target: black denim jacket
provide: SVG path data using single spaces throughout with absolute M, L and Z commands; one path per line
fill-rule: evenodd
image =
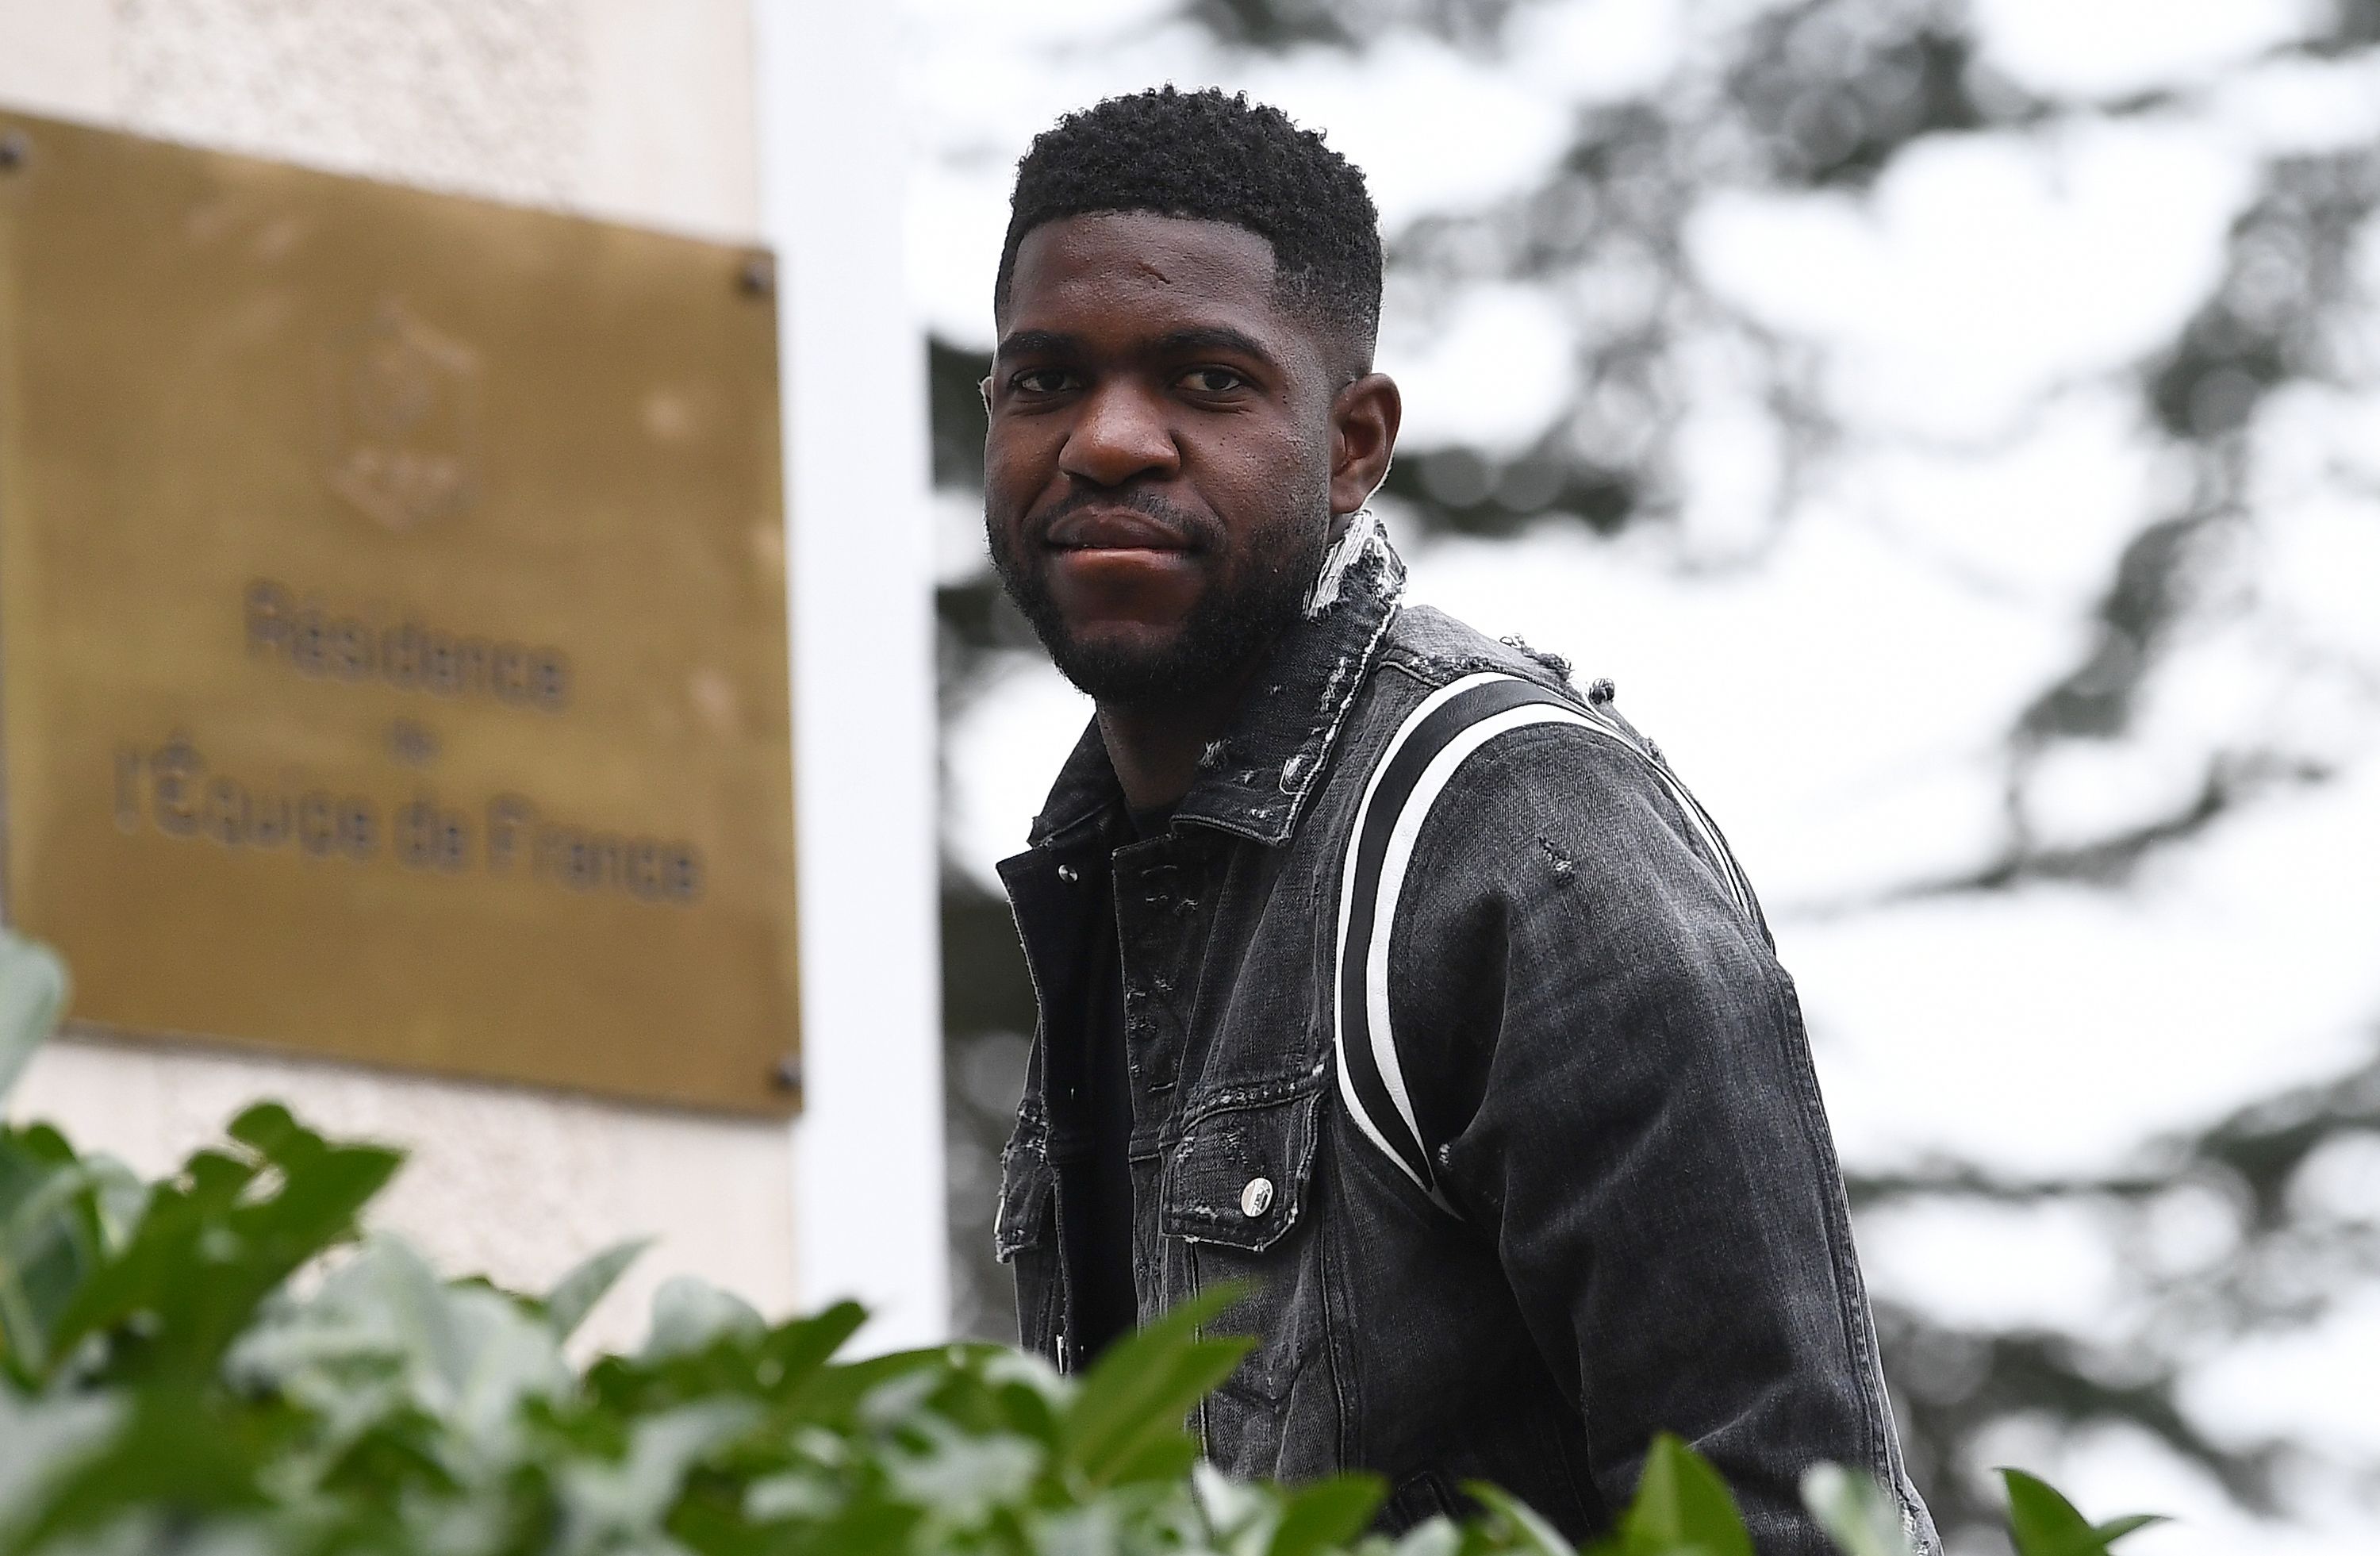
M 1731 1483 L 1764 1556 L 1832 1550 L 1799 1505 L 1798 1477 L 1819 1460 L 1864 1467 L 1897 1489 L 1919 1549 L 1933 1548 L 1932 1524 L 1903 1473 L 1834 1155 L 1793 991 L 1731 858 L 1652 748 L 1548 662 L 1397 599 L 1402 567 L 1378 538 L 1360 546 L 1333 602 L 1289 636 L 1162 834 L 1138 841 L 1095 724 L 1064 767 L 1024 852 L 1002 864 L 1042 1010 L 1017 1126 L 1004 1154 L 997 1252 L 1014 1264 L 1024 1343 L 1072 1368 L 1060 1168 L 1087 1149 L 1090 1129 L 1068 1104 L 1081 1084 L 1050 1058 L 1077 1051 L 1099 871 L 1111 870 L 1133 1098 L 1134 1270 L 1144 1319 L 1218 1279 L 1258 1282 L 1217 1328 L 1259 1343 L 1196 1420 L 1210 1460 L 1230 1472 L 1299 1479 L 1359 1466 L 1389 1477 L 1392 1527 L 1454 1507 L 1465 1478 L 1500 1482 L 1575 1538 L 1601 1530 L 1631 1493 L 1653 1432 L 1688 1439 Z M 1509 678 L 1558 715 L 1497 735 L 1459 763 L 1410 845 L 1385 965 L 1385 1010 L 1414 1126 L 1419 1165 L 1379 1144 L 1379 1076 L 1354 1091 L 1333 1051 L 1348 839 L 1381 753 L 1425 699 L 1484 672 Z

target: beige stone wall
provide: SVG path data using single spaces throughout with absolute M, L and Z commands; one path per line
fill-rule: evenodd
M 745 0 L 0 0 L 0 103 L 348 172 L 730 238 L 759 235 L 759 201 L 751 18 Z M 402 1143 L 414 1154 L 379 1214 L 455 1271 L 476 1270 L 533 1290 L 618 1237 L 655 1234 L 660 1242 L 590 1322 L 590 1334 L 615 1345 L 638 1335 L 651 1288 L 671 1272 L 698 1271 L 778 1312 L 795 1292 L 792 1149 L 788 1129 L 519 1090 L 209 1052 L 62 1041 L 39 1059 L 13 1099 L 12 1112 L 56 1119 L 79 1139 L 155 1172 L 210 1137 L 248 1100 L 274 1095 L 327 1129 Z
M 737 0 L 0 0 L 6 46 L 0 49 L 0 98 L 27 110 L 54 112 L 165 137 L 464 193 L 534 202 L 735 239 L 757 235 L 759 198 L 750 16 Z

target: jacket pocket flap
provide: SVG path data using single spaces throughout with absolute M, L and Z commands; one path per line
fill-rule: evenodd
M 1053 1176 L 1045 1147 L 1040 1141 L 1012 1141 L 1002 1154 L 1002 1185 L 995 1226 L 995 1253 L 999 1260 L 1006 1263 L 1025 1249 L 1039 1246 L 1050 1240 L 1054 1225 Z
M 1305 1199 L 1317 1143 L 1321 1090 L 1309 1088 L 1289 1097 L 1245 1104 L 1223 1103 L 1196 1115 L 1185 1125 L 1168 1160 L 1160 1190 L 1161 1229 L 1168 1235 L 1258 1252 L 1271 1246 L 1296 1225 Z

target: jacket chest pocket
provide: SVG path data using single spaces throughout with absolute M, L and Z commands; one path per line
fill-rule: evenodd
M 1245 1101 L 1228 1095 L 1190 1116 L 1168 1158 L 1160 1185 L 1160 1231 L 1167 1236 L 1252 1255 L 1264 1253 L 1289 1234 L 1305 1215 L 1318 1137 L 1318 1115 L 1323 1094 L 1318 1083 L 1300 1082 L 1292 1094 Z
M 1201 1408 L 1199 1421 L 1208 1458 L 1230 1472 L 1245 1475 L 1310 1474 L 1329 1467 L 1340 1434 L 1335 1388 L 1330 1380 L 1327 1339 L 1331 1303 L 1324 1240 L 1311 1234 L 1322 1207 L 1316 1166 L 1325 1094 L 1318 1084 L 1301 1082 L 1288 1095 L 1220 1099 L 1193 1114 L 1168 1157 L 1160 1186 L 1160 1228 L 1167 1239 L 1168 1302 L 1224 1282 L 1245 1283 L 1248 1292 L 1208 1326 L 1214 1333 L 1248 1335 L 1257 1343 L 1231 1378 Z

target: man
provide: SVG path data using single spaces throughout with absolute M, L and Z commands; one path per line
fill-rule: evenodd
M 1364 504 L 1387 473 L 1402 412 L 1397 386 L 1371 369 L 1382 274 L 1376 215 L 1359 171 L 1269 107 L 1168 89 L 1102 103 L 1041 135 L 1021 164 L 994 299 L 1000 336 L 987 395 L 987 532 L 1005 588 L 1097 712 L 1019 855 L 1002 865 L 1040 1003 L 1040 1027 L 1004 1173 L 998 1251 L 1015 1265 L 1025 1340 L 1073 1369 L 1142 1319 L 1220 1279 L 1257 1282 L 1223 1326 L 1258 1343 L 1198 1418 L 1208 1456 L 1232 1473 L 1300 1478 L 1358 1465 L 1389 1477 L 1393 1526 L 1456 1507 L 1463 1480 L 1498 1481 L 1574 1536 L 1597 1530 L 1630 1495 L 1655 1431 L 1682 1433 L 1729 1477 L 1764 1553 L 1830 1550 L 1798 1503 L 1798 1477 L 1823 1459 L 1870 1470 L 1898 1490 L 1912 1535 L 1930 1544 L 1932 1526 L 1902 1472 L 1835 1164 L 1792 990 L 1734 862 L 1701 809 L 1596 687 L 1573 692 L 1561 666 L 1399 600 L 1402 568 Z

